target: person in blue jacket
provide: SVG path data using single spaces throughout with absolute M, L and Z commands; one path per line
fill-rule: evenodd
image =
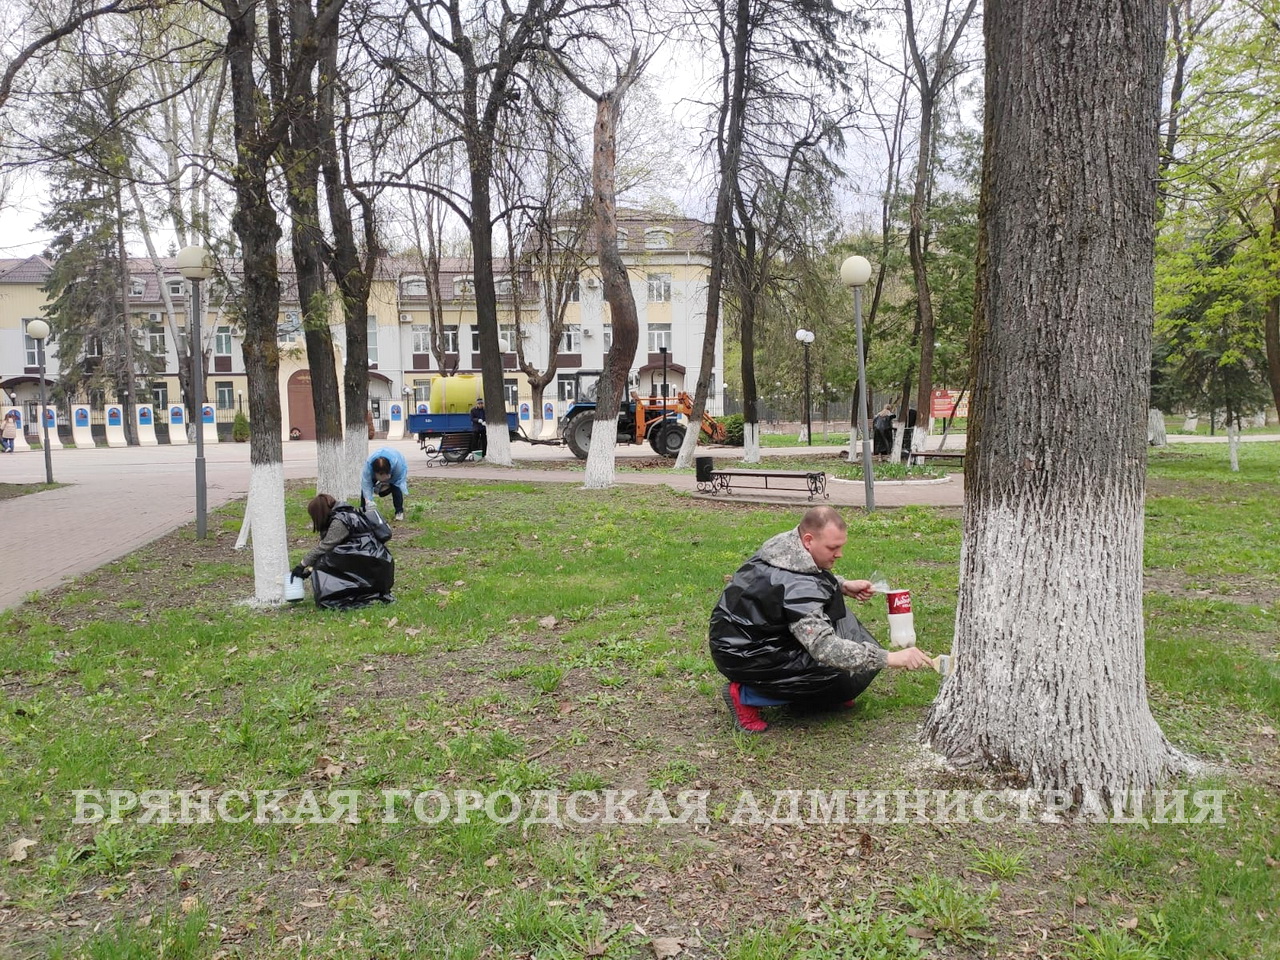
M 404 457 L 399 451 L 389 447 L 384 447 L 376 450 L 369 456 L 363 468 L 361 482 L 361 507 L 372 501 L 374 496 L 392 495 L 395 520 L 404 520 L 404 498 L 408 491 L 407 478 L 408 472 L 407 463 Z

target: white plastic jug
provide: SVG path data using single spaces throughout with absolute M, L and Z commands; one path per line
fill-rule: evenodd
M 892 590 L 887 593 L 888 617 L 891 647 L 902 648 L 915 646 L 916 642 L 909 590 Z
M 289 602 L 296 602 L 304 599 L 305 593 L 303 580 L 295 577 L 290 573 L 285 576 L 283 591 L 284 599 Z

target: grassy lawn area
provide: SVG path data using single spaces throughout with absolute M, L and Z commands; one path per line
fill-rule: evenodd
M 1246 444 L 1231 475 L 1225 447 L 1174 447 L 1152 453 L 1147 523 L 1147 658 L 1151 703 L 1168 736 L 1206 762 L 1201 778 L 1174 786 L 1224 790 L 1224 823 L 1117 824 L 1004 816 L 996 822 L 926 822 L 891 816 L 824 823 L 810 813 L 808 791 L 988 790 L 1002 783 L 943 771 L 916 744 L 917 728 L 940 684 L 935 673 L 886 673 L 843 715 L 777 715 L 768 734 L 752 739 L 733 733 L 706 648 L 705 623 L 726 576 L 765 539 L 799 519 L 794 509 L 702 502 L 654 485 L 590 493 L 572 485 L 427 479 L 416 484 L 391 546 L 397 561 L 396 604 L 345 613 L 322 612 L 309 602 L 263 611 L 236 602 L 252 592 L 251 558 L 233 550 L 239 505 L 215 513 L 204 544 L 185 529 L 0 618 L 0 956 L 74 958 L 441 958 L 829 960 L 1038 956 L 1063 960 L 1152 960 L 1273 957 L 1280 918 L 1280 675 L 1275 608 L 1280 597 L 1280 444 Z M 945 652 L 954 620 L 961 529 L 958 512 L 911 508 L 847 514 L 851 540 L 837 569 L 851 577 L 875 570 L 912 591 L 920 646 Z M 135 808 L 115 822 L 75 823 L 75 790 L 158 792 L 210 791 L 232 816 L 187 823 L 144 822 Z M 303 507 L 311 490 L 290 490 L 291 557 L 313 542 Z M 229 791 L 282 791 L 259 824 Z M 752 822 L 745 795 L 782 821 L 797 796 L 803 822 Z M 873 634 L 888 637 L 883 599 L 858 609 Z M 603 816 L 599 796 L 617 797 L 638 819 Z M 356 798 L 335 811 L 330 790 Z

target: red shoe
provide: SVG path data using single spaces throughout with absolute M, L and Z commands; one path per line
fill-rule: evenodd
M 733 717 L 736 728 L 745 733 L 761 733 L 768 729 L 768 724 L 762 719 L 759 708 L 742 704 L 740 698 L 740 684 L 733 682 L 725 685 L 722 690 L 722 696 Z

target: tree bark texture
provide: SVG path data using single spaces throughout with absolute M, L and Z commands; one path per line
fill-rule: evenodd
M 617 125 L 625 86 L 621 84 L 614 91 L 603 94 L 597 100 L 592 177 L 596 248 L 601 272 L 604 296 L 610 308 L 612 328 L 612 344 L 605 358 L 597 389 L 597 407 L 586 469 L 586 486 L 592 490 L 612 486 L 620 405 L 627 387 L 627 379 L 638 345 L 638 314 L 627 271 L 617 246 L 616 177 Z
M 703 338 L 699 374 L 687 431 L 675 464 L 678 469 L 692 466 L 701 430 L 691 428 L 701 423 L 708 399 L 710 379 L 714 366 L 721 311 L 722 293 L 727 262 L 726 239 L 733 214 L 733 191 L 740 171 L 746 111 L 746 77 L 750 32 L 751 0 L 737 0 L 732 5 L 724 4 L 718 7 L 721 35 L 730 34 L 733 45 L 721 44 L 723 64 L 721 102 L 718 107 L 717 152 L 719 159 L 717 198 L 710 240 L 710 259 Z M 756 408 L 753 397 L 750 423 L 757 438 Z M 755 459 L 747 462 L 759 462 L 758 442 L 754 449 Z M 747 456 L 751 458 L 752 450 L 748 445 Z
M 1156 0 L 1086 1 L 1068 8 L 1042 0 L 986 8 L 986 121 L 972 399 L 965 477 L 966 505 L 954 653 L 957 670 L 945 683 L 925 724 L 925 740 L 957 765 L 1018 771 L 1035 787 L 1108 796 L 1151 787 L 1184 766 L 1151 715 L 1146 697 L 1142 609 L 1143 518 L 1149 361 L 1153 316 L 1153 257 L 1163 6 Z
M 1280 413 L 1280 295 L 1273 295 L 1268 300 L 1264 316 L 1264 336 L 1268 377 L 1274 404 Z M 1271 196 L 1272 219 L 1270 235 L 1270 243 L 1273 251 L 1280 251 L 1280 185 L 1277 185 Z
M 223 6 L 228 24 L 226 55 L 230 63 L 234 137 L 238 161 L 232 171 L 236 201 L 231 223 L 239 240 L 244 267 L 240 304 L 245 333 L 243 349 L 249 395 L 250 417 L 255 426 L 250 438 L 252 528 L 254 532 L 255 598 L 260 601 L 281 600 L 283 595 L 282 573 L 288 568 L 285 538 L 275 535 L 285 527 L 282 474 L 281 410 L 278 385 L 279 363 L 277 328 L 280 292 L 276 249 L 281 233 L 271 199 L 268 181 L 269 163 L 282 131 L 264 131 L 260 106 L 263 97 L 254 72 L 254 51 L 257 38 L 255 7 L 225 0 Z

